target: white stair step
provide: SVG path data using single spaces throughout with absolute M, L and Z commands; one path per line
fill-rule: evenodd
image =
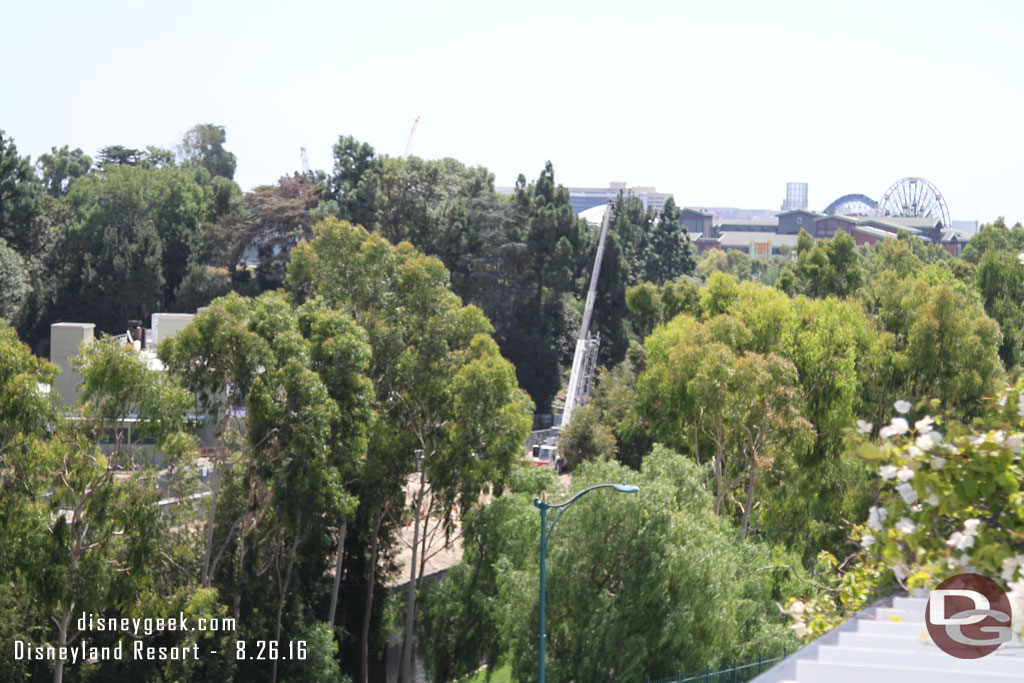
M 878 608 L 876 615 L 876 621 L 894 621 L 893 617 L 897 618 L 899 622 L 908 623 L 924 623 L 925 614 L 924 611 L 920 611 L 891 608 Z
M 893 608 L 902 610 L 919 612 L 923 614 L 926 608 L 928 601 L 924 599 L 916 598 L 897 597 L 893 601 Z
M 927 626 L 922 622 L 915 623 L 911 622 L 877 621 L 862 619 L 857 622 L 857 632 L 872 635 L 876 634 L 918 638 L 928 638 Z
M 831 646 L 821 646 L 818 651 L 818 661 L 834 663 L 863 664 L 872 666 L 905 668 L 911 665 L 915 668 L 938 669 L 963 672 L 972 675 L 977 672 L 1008 674 L 1024 676 L 1024 663 L 1018 657 L 998 657 L 994 654 L 984 658 L 972 660 L 957 659 L 936 648 L 923 649 L 913 654 L 904 652 L 860 649 Z
M 929 640 L 924 640 L 909 636 L 894 636 L 878 634 L 869 634 L 857 632 L 845 632 L 839 634 L 838 643 L 839 647 L 849 647 L 861 649 L 892 650 L 906 652 L 915 652 L 923 648 L 938 648 Z
M 868 664 L 855 664 L 804 660 L 798 661 L 796 667 L 798 683 L 877 683 L 1008 683 L 1012 681 L 1024 681 L 1024 670 L 1017 674 L 993 673 L 982 667 L 984 660 L 960 660 L 973 661 L 977 666 L 969 670 L 959 669 L 953 670 L 944 665 L 931 668 L 918 668 L 910 666 L 896 667 L 875 666 Z

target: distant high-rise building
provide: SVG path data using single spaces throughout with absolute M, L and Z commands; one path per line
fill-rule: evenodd
M 787 182 L 786 198 L 781 207 L 782 212 L 800 209 L 806 210 L 808 206 L 808 184 L 801 182 Z

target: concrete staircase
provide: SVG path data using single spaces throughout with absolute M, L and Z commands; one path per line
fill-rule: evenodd
M 754 683 L 995 683 L 1007 681 L 1024 681 L 1024 647 L 1018 640 L 1005 644 L 989 656 L 973 660 L 958 659 L 943 652 L 930 639 L 924 619 L 927 600 L 923 598 L 893 598 L 891 606 L 873 606 L 754 679 Z

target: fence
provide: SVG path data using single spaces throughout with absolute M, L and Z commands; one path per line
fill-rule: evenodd
M 763 659 L 759 653 L 757 661 L 739 665 L 734 662 L 732 667 L 712 672 L 708 666 L 704 673 L 689 674 L 684 677 L 681 671 L 674 677 L 656 679 L 646 678 L 644 683 L 744 683 L 766 670 L 776 663 L 781 661 L 788 656 L 788 649 L 784 648 L 782 655 L 767 659 Z

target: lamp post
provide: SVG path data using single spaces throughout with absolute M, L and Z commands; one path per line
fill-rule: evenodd
M 535 497 L 533 503 L 540 510 L 541 529 L 540 552 L 540 591 L 539 614 L 540 618 L 538 674 L 540 683 L 545 683 L 545 653 L 546 631 L 545 611 L 546 593 L 546 567 L 545 562 L 548 537 L 553 531 L 555 525 L 567 508 L 584 495 L 594 490 L 604 488 L 611 488 L 620 493 L 635 493 L 639 491 L 639 486 L 624 484 L 603 484 L 590 487 L 581 491 L 565 502 L 560 504 L 550 504 L 540 498 Z M 560 511 L 548 525 L 547 518 L 547 513 L 549 509 Z

